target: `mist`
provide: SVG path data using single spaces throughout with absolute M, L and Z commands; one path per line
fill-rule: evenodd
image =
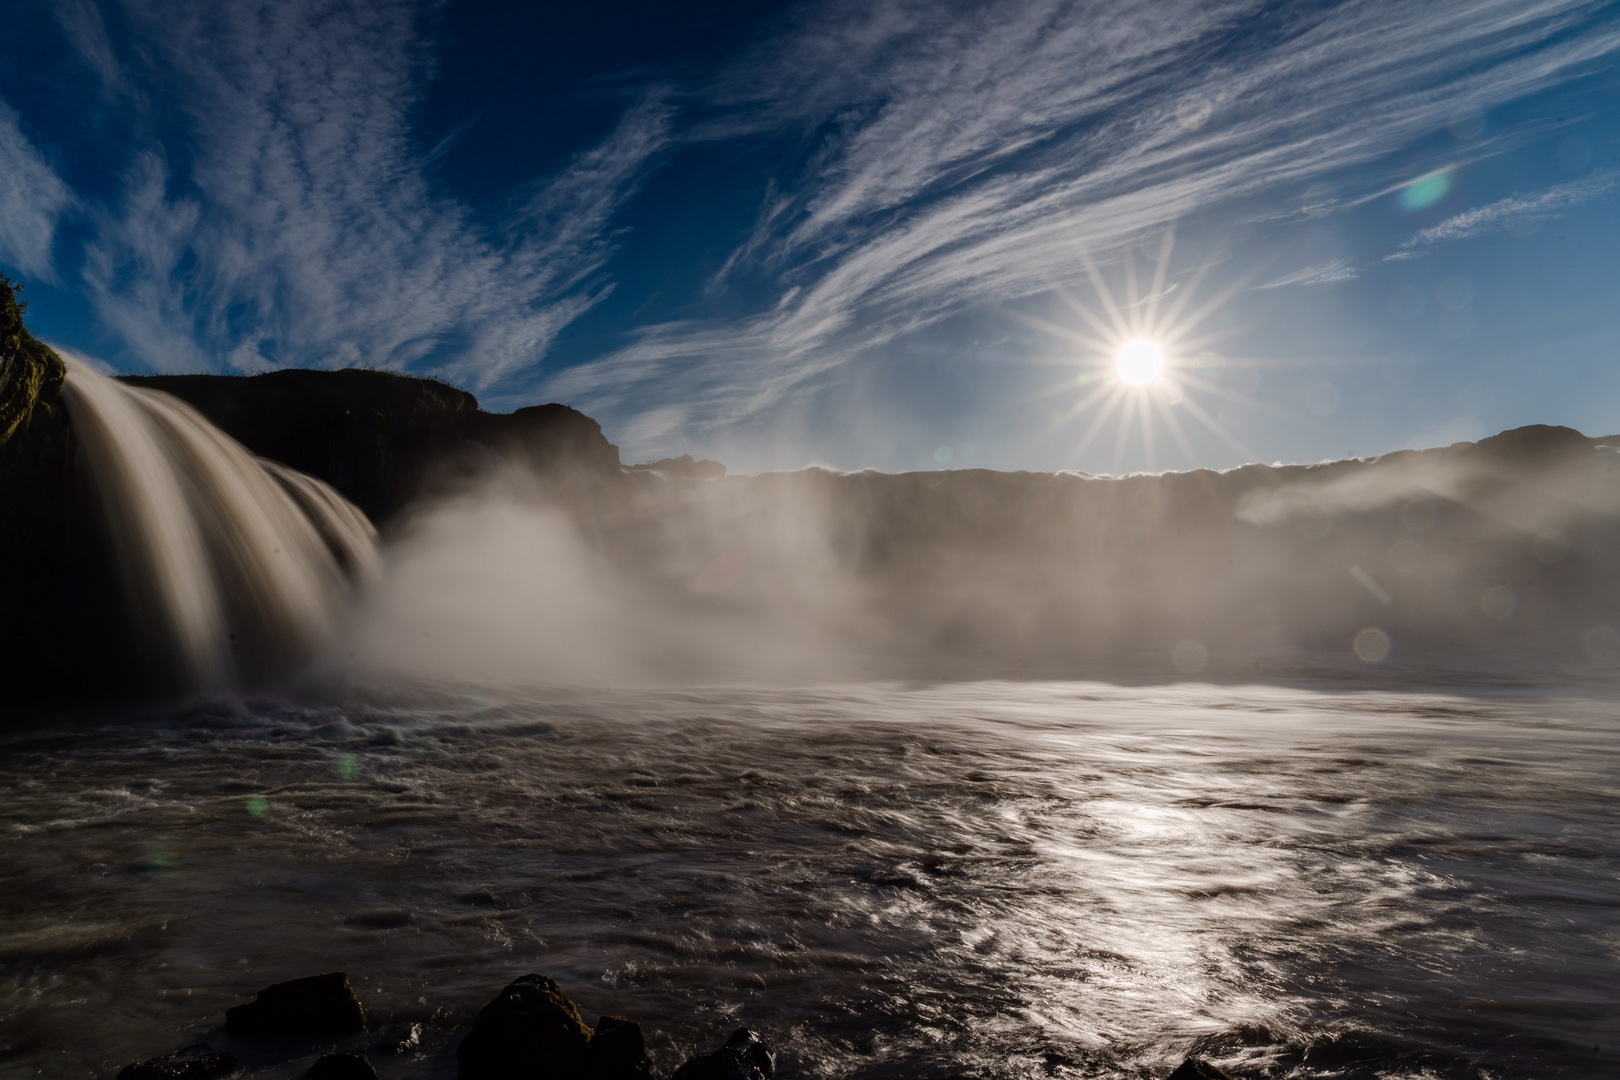
M 823 516 L 791 490 L 756 492 L 731 484 L 683 481 L 656 474 L 627 474 L 619 490 L 569 501 L 519 469 L 501 469 L 460 495 L 432 502 L 406 517 L 386 550 L 383 574 L 359 605 L 351 633 L 340 643 L 338 661 L 363 682 L 401 679 L 474 685 L 654 685 L 689 682 L 748 682 L 838 678 L 867 673 L 856 648 L 869 634 L 856 624 L 867 607 L 856 576 L 836 558 Z
M 1151 680 L 1261 678 L 1311 671 L 1375 680 L 1413 671 L 1490 673 L 1510 658 L 1517 672 L 1597 673 L 1619 655 L 1620 457 L 1613 446 L 1566 429 L 1529 428 L 1454 447 L 1335 463 L 1118 477 L 972 470 L 899 474 L 818 470 L 711 478 L 634 468 L 604 487 L 549 484 L 512 466 L 491 471 L 465 492 L 419 505 L 387 543 L 384 568 L 329 663 L 363 683 L 406 680 L 493 685 L 601 685 L 857 679 L 1091 677 Z

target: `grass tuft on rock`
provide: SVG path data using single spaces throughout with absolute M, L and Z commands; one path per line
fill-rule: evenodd
M 65 367 L 60 357 L 28 331 L 23 320 L 27 305 L 16 298 L 21 285 L 0 274 L 0 447 L 4 445 L 31 420 L 37 409 L 55 411 L 65 377 Z

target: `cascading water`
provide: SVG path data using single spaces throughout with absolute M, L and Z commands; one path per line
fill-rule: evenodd
M 376 532 L 362 513 L 324 483 L 273 462 L 256 458 L 184 403 L 164 393 L 125 386 L 68 357 L 64 397 L 111 535 L 142 641 L 153 662 L 168 666 L 170 681 L 193 692 L 219 693 L 297 666 L 333 635 L 352 585 L 375 570 Z

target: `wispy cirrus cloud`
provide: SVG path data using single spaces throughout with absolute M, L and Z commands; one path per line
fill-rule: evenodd
M 101 9 L 89 0 L 55 0 L 51 6 L 52 13 L 83 62 L 94 71 L 100 80 L 103 93 L 108 96 L 134 94 L 134 88 L 117 56 Z
M 1418 142 L 1459 109 L 1487 109 L 1598 70 L 1620 51 L 1620 11 L 1593 0 L 1465 0 L 1440 6 L 1365 0 L 1329 5 L 1269 5 L 1260 0 L 1010 0 L 807 4 L 701 83 L 649 75 L 612 132 L 549 176 L 478 207 L 457 199 L 434 175 L 443 147 L 420 146 L 411 119 L 433 74 L 435 5 L 417 0 L 177 0 L 63 0 L 57 20 L 101 85 L 104 107 L 138 112 L 115 196 L 75 194 L 0 104 L 0 162 L 30 182 L 0 187 L 0 260 L 46 275 L 64 214 L 88 226 L 77 269 L 98 318 L 137 362 L 160 370 L 363 364 L 433 373 L 504 395 L 532 389 L 560 333 L 612 292 L 622 212 L 666 156 L 719 143 L 767 146 L 777 165 L 753 223 L 686 310 L 728 314 L 626 326 L 605 355 L 548 376 L 543 389 L 610 419 L 628 444 L 759 417 L 840 365 L 955 314 L 1072 286 L 1145 233 L 1251 195 L 1284 193 L 1293 207 L 1309 182 L 1333 174 L 1343 209 L 1411 179 L 1360 167 Z M 1278 285 L 1343 280 L 1355 269 L 1327 245 Z M 1440 165 L 1501 150 L 1484 134 Z M 1454 234 L 1427 230 L 1397 252 L 1413 254 Z M 1463 217 L 1434 228 L 1461 235 L 1484 219 Z
M 1518 194 L 1459 213 L 1433 226 L 1420 230 L 1401 243 L 1398 249 L 1385 257 L 1384 261 L 1412 260 L 1426 254 L 1439 244 L 1475 237 L 1518 223 L 1532 225 L 1540 218 L 1605 194 L 1615 188 L 1620 175 L 1612 172 L 1548 188 L 1542 192 L 1526 195 Z
M 155 145 L 135 155 L 119 202 L 95 215 L 96 235 L 86 251 L 84 276 L 98 314 L 145 364 L 159 370 L 355 364 L 434 371 L 482 389 L 538 362 L 557 333 L 602 296 L 608 283 L 597 279 L 612 250 L 606 225 L 670 140 L 671 113 L 654 90 L 627 112 L 615 132 L 534 190 L 527 202 L 493 227 L 479 224 L 471 209 L 433 188 L 428 153 L 413 145 L 408 117 L 431 67 L 421 5 L 397 0 L 361 5 L 330 0 L 170 4 L 131 0 L 121 13 L 156 70 L 152 81 L 172 86 L 191 136 L 183 154 Z M 88 65 L 117 74 L 94 34 L 84 34 Z
M 1295 285 L 1317 285 L 1352 280 L 1359 274 L 1356 268 L 1343 258 L 1335 258 L 1324 264 L 1305 268 L 1256 286 L 1261 289 L 1272 289 Z
M 56 280 L 52 251 L 59 221 L 75 202 L 72 192 L 21 129 L 17 114 L 0 100 L 0 260 L 9 263 L 25 273 L 47 280 Z
M 551 391 L 640 422 L 646 433 L 723 424 L 770 407 L 814 377 L 862 352 L 966 308 L 1017 299 L 1080 279 L 1087 258 L 1101 260 L 1149 230 L 1230 199 L 1369 162 L 1435 127 L 1460 106 L 1490 107 L 1578 75 L 1620 48 L 1620 24 L 1605 6 L 1588 2 L 1489 0 L 1443 5 L 1408 5 L 1378 0 L 1293 12 L 1249 2 L 1118 4 L 1025 1 L 979 5 L 828 5 L 810 12 L 800 27 L 728 72 L 711 93 L 737 113 L 714 124 L 748 130 L 799 123 L 815 147 L 801 174 L 785 179 L 726 273 L 764 275 L 780 287 L 776 306 L 741 320 L 675 322 L 645 328 L 623 349 L 552 379 Z

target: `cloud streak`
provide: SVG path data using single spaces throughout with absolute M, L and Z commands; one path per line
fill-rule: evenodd
M 21 129 L 17 114 L 0 100 L 0 252 L 0 260 L 9 263 L 25 273 L 47 280 L 56 280 L 52 256 L 57 227 L 62 217 L 75 203 L 72 193 Z
M 1618 177 L 1612 172 L 1583 180 L 1555 186 L 1534 195 L 1515 195 L 1465 211 L 1414 234 L 1402 243 L 1398 250 L 1386 256 L 1384 261 L 1399 261 L 1420 257 L 1439 244 L 1470 238 L 1496 231 L 1517 222 L 1533 223 L 1540 218 L 1607 193 L 1615 188 Z
M 675 322 L 645 328 L 623 349 L 552 379 L 548 387 L 601 412 L 638 418 L 645 433 L 725 425 L 768 409 L 820 374 L 888 341 L 966 309 L 1010 301 L 1081 281 L 1086 259 L 1105 260 L 1144 232 L 1257 191 L 1364 165 L 1440 125 L 1459 106 L 1491 107 L 1580 74 L 1620 48 L 1620 27 L 1598 4 L 1493 0 L 1418 7 L 1374 0 L 1292 15 L 1246 3 L 1088 4 L 1047 0 L 961 8 L 928 4 L 822 7 L 789 37 L 769 44 L 718 82 L 713 99 L 737 111 L 738 130 L 798 123 L 811 133 L 810 162 L 762 212 L 759 226 L 727 271 L 765 275 L 781 288 L 776 306 L 743 320 Z M 1191 130 L 1177 122 L 1177 107 L 1196 93 L 1211 105 L 1207 122 Z
M 1255 287 L 1261 289 L 1272 289 L 1295 285 L 1311 285 L 1326 284 L 1351 280 L 1358 276 L 1358 271 L 1344 258 L 1335 258 L 1324 264 L 1305 268 Z

